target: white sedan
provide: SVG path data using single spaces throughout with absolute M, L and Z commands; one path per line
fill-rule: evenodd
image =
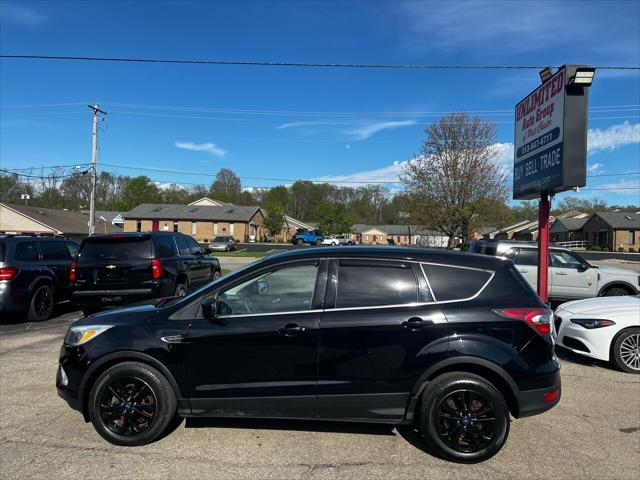
M 610 361 L 622 370 L 631 373 L 640 373 L 640 296 L 621 296 L 619 297 L 603 297 L 574 301 L 562 304 L 555 310 L 554 335 L 558 345 L 568 349 L 575 353 L 606 361 Z
M 322 244 L 325 245 L 337 246 L 340 245 L 349 245 L 353 243 L 344 235 L 334 235 L 332 236 L 324 237 Z

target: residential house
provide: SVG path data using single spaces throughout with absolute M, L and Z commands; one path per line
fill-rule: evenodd
M 624 251 L 640 251 L 640 212 L 609 211 L 607 212 L 596 212 L 592 214 L 582 227 L 582 231 L 583 239 L 588 241 L 592 245 L 598 246 L 613 251 L 617 251 L 621 249 Z
M 430 230 L 420 226 L 414 225 L 373 225 L 357 224 L 352 227 L 351 239 L 356 243 L 379 245 L 386 245 L 390 244 L 399 245 L 445 248 L 448 243 L 448 236 L 434 230 Z
M 0 203 L 0 233 L 17 234 L 58 235 L 65 236 L 79 242 L 88 235 L 89 225 L 89 214 L 81 211 L 62 210 L 40 207 Z M 117 228 L 111 222 L 102 220 L 96 215 L 95 229 L 96 233 L 109 233 L 121 231 Z
M 172 231 L 181 232 L 192 236 L 200 242 L 207 242 L 217 236 L 233 236 L 237 241 L 246 242 L 252 234 L 258 239 L 263 238 L 265 233 L 263 225 L 264 215 L 259 206 L 241 206 L 220 202 L 222 205 L 212 205 L 202 199 L 195 204 L 186 205 L 174 204 L 141 204 L 123 215 L 124 219 L 124 230 L 129 232 L 144 231 Z
M 560 242 L 568 242 L 581 241 L 585 240 L 582 229 L 583 227 L 590 217 L 571 218 L 558 218 L 555 220 L 550 228 L 550 236 L 551 242 L 557 243 Z

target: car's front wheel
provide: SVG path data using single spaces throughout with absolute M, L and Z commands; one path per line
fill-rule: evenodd
M 429 384 L 422 395 L 422 406 L 420 418 L 422 432 L 428 444 L 443 457 L 451 461 L 466 463 L 473 463 L 483 461 L 495 455 L 504 445 L 508 436 L 510 423 L 509 411 L 501 394 L 495 387 L 480 376 L 463 372 L 453 372 L 440 375 Z
M 626 289 L 619 287 L 613 287 L 606 291 L 605 296 L 622 296 L 629 295 L 629 293 Z
M 137 446 L 149 443 L 160 437 L 176 416 L 176 399 L 173 390 L 165 377 L 153 367 L 137 362 L 123 362 L 108 369 L 97 379 L 90 392 L 88 403 L 88 411 L 91 422 L 98 433 L 112 444 L 124 446 Z
M 640 328 L 631 328 L 622 332 L 616 339 L 613 345 L 613 353 L 612 358 L 616 366 L 622 370 L 629 373 L 640 374 Z

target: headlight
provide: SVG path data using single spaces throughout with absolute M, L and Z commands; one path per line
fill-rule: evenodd
M 64 343 L 69 346 L 76 346 L 84 344 L 112 327 L 112 325 L 101 326 L 99 325 L 94 325 L 90 326 L 76 326 L 69 329 L 65 338 Z
M 583 327 L 588 329 L 592 329 L 610 326 L 615 325 L 614 321 L 603 319 L 571 319 L 570 321 L 575 324 L 577 324 Z

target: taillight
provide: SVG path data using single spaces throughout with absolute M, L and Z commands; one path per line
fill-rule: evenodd
M 77 264 L 74 260 L 70 265 L 69 270 L 69 281 L 71 282 L 75 282 L 76 280 L 76 272 Z
M 559 391 L 558 390 L 554 390 L 554 391 L 546 393 L 543 394 L 543 398 L 545 403 L 550 403 L 554 401 L 558 398 Z
M 494 310 L 495 313 L 505 318 L 524 320 L 540 334 L 550 334 L 551 330 L 551 323 L 552 313 L 550 310 L 542 308 L 510 308 L 508 309 L 502 309 Z
M 158 279 L 162 277 L 164 272 L 164 270 L 161 261 L 157 258 L 153 258 L 152 261 L 152 278 L 154 279 Z
M 20 271 L 16 268 L 12 267 L 0 267 L 0 281 L 4 280 L 5 281 L 11 280 L 16 277 L 19 272 Z

